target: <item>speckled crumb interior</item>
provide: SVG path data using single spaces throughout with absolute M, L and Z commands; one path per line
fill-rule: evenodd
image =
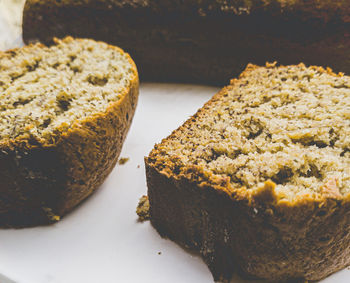
M 86 39 L 76 40 L 69 37 L 49 47 L 45 47 L 39 44 L 4 53 L 0 57 L 0 139 L 17 137 L 25 134 L 38 138 L 49 139 L 57 128 L 63 129 L 71 126 L 73 122 L 98 112 L 105 111 L 110 102 L 118 100 L 121 93 L 129 86 L 130 82 L 135 76 L 132 65 L 127 56 L 118 49 L 110 48 L 107 44 Z
M 262 185 L 265 180 L 273 180 L 277 185 L 276 190 L 290 199 L 298 195 L 308 193 L 320 193 L 330 197 L 339 198 L 350 192 L 350 78 L 346 76 L 335 76 L 318 68 L 310 68 L 301 65 L 275 68 L 257 68 L 225 90 L 218 99 L 205 107 L 196 118 L 189 121 L 169 138 L 163 141 L 151 155 L 156 160 L 163 160 L 163 165 L 169 157 L 177 157 L 184 166 L 196 164 L 217 175 L 228 176 L 233 187 L 251 189 Z

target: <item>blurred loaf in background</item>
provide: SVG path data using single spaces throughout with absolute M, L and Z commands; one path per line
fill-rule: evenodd
M 188 82 L 220 85 L 228 83 L 229 79 L 239 74 L 248 63 L 263 65 L 267 62 L 277 61 L 285 65 L 303 62 L 307 65 L 329 66 L 335 71 L 349 73 L 350 69 L 350 2 L 338 0 L 332 1 L 324 0 L 296 1 L 274 0 L 233 1 L 211 0 L 200 1 L 138 0 L 88 0 L 80 1 L 64 0 L 60 1 L 50 0 L 27 0 L 23 15 L 23 35 L 26 43 L 38 40 L 48 43 L 55 36 L 60 38 L 69 35 L 100 40 L 119 46 L 129 52 L 136 62 L 142 80 Z

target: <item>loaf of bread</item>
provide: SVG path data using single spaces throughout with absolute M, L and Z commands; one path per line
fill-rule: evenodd
M 349 265 L 350 261 L 350 77 L 319 67 L 307 67 L 303 64 L 277 67 L 272 63 L 263 68 L 250 64 L 238 79 L 234 79 L 191 118 L 154 148 L 146 159 L 147 180 L 151 222 L 160 234 L 199 252 L 211 270 L 215 279 L 229 279 L 235 269 L 248 275 L 269 280 L 280 280 L 295 279 L 318 280 Z
M 138 74 L 134 63 L 130 57 L 119 48 L 91 40 L 67 38 L 60 40 L 54 39 L 54 44 L 48 47 L 39 43 L 0 53 L 0 193 L 0 227 L 20 227 L 46 224 L 57 221 L 100 186 L 115 165 L 135 110 L 138 96 Z
M 60 0 L 27 0 L 23 16 L 23 35 L 26 42 L 37 40 L 49 42 L 53 36 L 62 37 L 68 35 L 98 39 L 121 47 L 130 53 L 138 67 L 141 79 L 157 81 L 177 81 L 210 84 L 227 84 L 229 79 L 239 74 L 248 63 L 263 64 L 267 61 L 277 60 L 282 64 L 298 64 L 302 62 L 307 64 L 329 66 L 337 70 L 350 74 L 350 1 L 338 0 L 263 0 L 244 1 L 240 0 L 171 1 L 167 0 Z

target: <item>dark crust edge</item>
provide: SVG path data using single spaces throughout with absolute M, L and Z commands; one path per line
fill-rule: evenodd
M 110 103 L 105 112 L 98 112 L 83 119 L 75 121 L 69 129 L 59 129 L 53 140 L 33 140 L 27 137 L 21 137 L 10 140 L 1 140 L 0 145 L 0 177 L 2 181 L 0 187 L 0 227 L 13 227 L 17 228 L 49 224 L 57 221 L 95 191 L 103 182 L 115 166 L 128 130 L 132 121 L 137 103 L 139 90 L 139 84 L 136 66 L 129 55 L 117 47 L 110 45 L 108 46 L 127 56 L 132 66 L 133 77 L 128 88 L 123 89 L 118 101 Z M 14 50 L 6 52 L 2 52 L 0 56 L 4 56 Z M 62 40 L 73 40 L 70 36 Z
M 349 265 L 350 261 L 350 194 L 341 198 L 333 198 L 320 195 L 303 195 L 290 201 L 278 195 L 275 190 L 275 184 L 268 180 L 263 187 L 253 190 L 244 188 L 233 190 L 226 178 L 211 174 L 198 166 L 181 166 L 180 161 L 175 158 L 158 162 L 162 143 L 159 143 L 145 159 L 151 222 L 160 234 L 180 244 L 198 251 L 211 270 L 215 280 L 230 279 L 234 271 L 239 271 L 248 276 L 278 281 L 292 279 L 319 280 Z M 166 139 L 171 139 L 179 134 L 182 127 L 188 127 L 201 112 L 205 111 L 229 89 L 240 83 L 241 78 L 248 76 L 250 72 L 260 67 L 250 64 L 238 79 L 232 79 L 231 85 L 219 92 L 179 128 Z M 319 71 L 335 76 L 342 76 L 343 74 L 334 74 L 330 68 L 311 66 Z M 267 63 L 266 68 L 274 68 L 276 63 L 271 64 Z M 305 67 L 304 63 L 299 65 Z
M 206 183 L 199 184 L 190 180 L 184 176 L 180 178 L 159 171 L 152 165 L 148 163 L 146 158 L 146 170 L 151 222 L 161 236 L 166 237 L 181 245 L 199 252 L 211 271 L 215 280 L 223 281 L 231 278 L 234 272 L 239 272 L 250 278 L 261 278 L 273 281 L 281 281 L 293 279 L 319 280 L 349 265 L 350 261 L 350 202 L 330 199 L 319 201 L 308 199 L 293 205 L 278 205 L 271 201 L 271 195 L 266 191 L 252 201 L 245 199 L 233 199 L 226 193 Z

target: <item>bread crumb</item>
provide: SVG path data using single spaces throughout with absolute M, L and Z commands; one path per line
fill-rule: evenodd
M 128 162 L 130 158 L 126 157 L 121 157 L 123 158 L 120 158 L 118 163 L 119 165 L 123 165 L 127 163 Z
M 47 216 L 50 220 L 54 222 L 58 222 L 60 220 L 60 216 L 56 215 L 52 210 L 51 208 L 47 207 L 43 207 L 42 209 L 46 212 Z
M 150 219 L 149 210 L 149 203 L 148 196 L 145 196 L 145 195 L 140 198 L 136 211 L 136 212 L 139 217 L 139 222 L 143 222 L 148 220 Z

